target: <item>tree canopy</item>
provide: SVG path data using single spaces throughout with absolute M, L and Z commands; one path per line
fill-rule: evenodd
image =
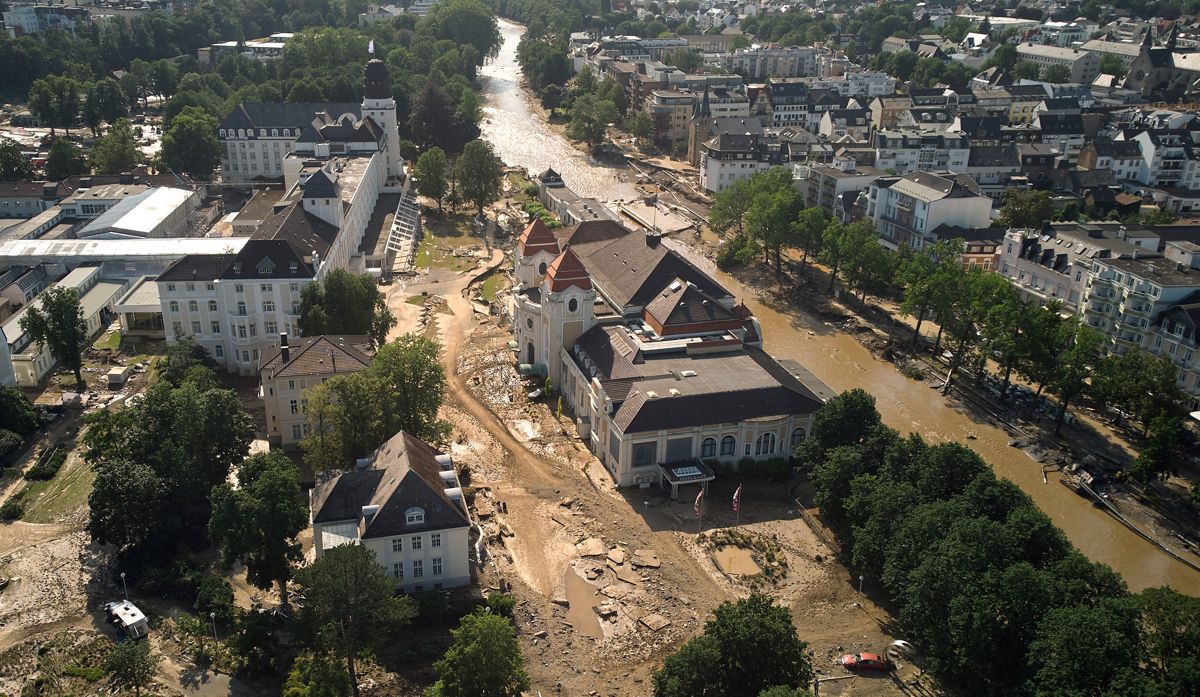
M 118 174 L 134 169 L 142 160 L 142 155 L 139 150 L 130 122 L 126 119 L 119 119 L 93 146 L 89 153 L 92 168 L 99 174 Z
M 439 680 L 426 692 L 426 697 L 519 697 L 529 686 L 515 632 L 509 619 L 480 610 L 463 617 L 458 628 L 451 631 L 452 642 L 445 655 L 434 664 Z
M 805 643 L 799 639 L 788 609 L 773 604 L 769 597 L 755 593 L 747 598 L 721 604 L 706 623 L 702 634 L 688 641 L 674 654 L 665 659 L 662 668 L 653 675 L 653 697 L 733 697 L 737 695 L 755 695 L 775 685 L 802 685 L 810 682 L 813 674 Z
M 74 373 L 76 385 L 83 385 L 82 371 L 82 352 L 86 349 L 89 337 L 83 315 L 78 292 L 72 288 L 53 286 L 39 296 L 40 304 L 30 306 L 19 322 L 21 328 L 33 342 L 48 349 L 56 361 Z
M 221 148 L 216 136 L 219 122 L 202 108 L 194 106 L 187 106 L 173 118 L 169 127 L 163 137 L 161 147 L 162 162 L 172 170 L 191 174 L 201 178 L 208 178 L 221 162 Z
M 305 590 L 305 603 L 300 616 L 305 632 L 304 643 L 315 650 L 334 652 L 343 657 L 352 694 L 359 695 L 356 661 L 361 650 L 384 645 L 393 633 L 407 625 L 416 615 L 415 603 L 408 596 L 395 596 L 394 583 L 369 549 L 358 545 L 343 545 L 327 550 L 312 564 L 297 572 L 297 581 Z
M 357 335 L 368 336 L 377 347 L 387 341 L 387 334 L 396 323 L 376 282 L 370 275 L 355 275 L 343 269 L 333 269 L 321 280 L 310 283 L 304 287 L 301 297 L 300 329 L 305 336 L 330 335 Z
M 455 165 L 456 178 L 458 182 L 458 187 L 464 199 L 474 205 L 478 214 L 482 215 L 484 207 L 500 197 L 502 176 L 501 163 L 490 142 L 482 140 L 473 140 L 464 148 Z
M 442 149 L 435 146 L 423 152 L 416 162 L 413 174 L 416 179 L 416 187 L 420 194 L 436 201 L 440 213 L 443 208 L 443 201 L 448 191 L 449 169 L 449 163 L 445 153 Z

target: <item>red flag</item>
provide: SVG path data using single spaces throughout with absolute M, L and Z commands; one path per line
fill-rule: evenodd
M 742 491 L 742 485 L 739 485 L 735 492 L 733 496 L 732 503 L 732 511 L 736 513 L 739 511 L 741 491 Z
M 703 496 L 704 498 L 704 491 L 705 490 L 701 489 L 696 498 L 694 505 L 694 512 L 697 517 L 701 515 Z

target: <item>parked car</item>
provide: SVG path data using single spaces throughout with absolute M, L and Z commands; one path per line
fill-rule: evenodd
M 845 669 L 853 671 L 881 671 L 886 672 L 892 670 L 892 662 L 887 658 L 881 655 L 872 653 L 855 653 L 842 656 L 839 661 Z
M 107 616 L 107 621 L 115 626 L 122 634 L 131 639 L 140 639 L 145 637 L 149 630 L 146 617 L 137 606 L 127 600 L 120 602 L 109 602 L 104 606 Z

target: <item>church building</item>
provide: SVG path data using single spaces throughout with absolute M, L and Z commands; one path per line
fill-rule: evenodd
M 588 221 L 552 232 L 536 217 L 521 234 L 513 257 L 518 286 L 514 295 L 513 316 L 518 358 L 528 372 L 545 373 L 575 415 L 579 434 L 621 487 L 708 481 L 718 466 L 735 467 L 740 461 L 788 458 L 805 437 L 828 389 L 798 363 L 773 359 L 762 349 L 761 328 L 751 312 L 713 279 L 664 244 L 658 235 L 634 232 L 613 221 Z

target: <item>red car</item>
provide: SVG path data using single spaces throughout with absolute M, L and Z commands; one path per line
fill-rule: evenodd
M 845 669 L 853 671 L 863 670 L 878 671 L 890 671 L 893 667 L 891 661 L 885 657 L 878 654 L 870 653 L 858 653 L 854 654 L 846 654 L 838 660 Z

